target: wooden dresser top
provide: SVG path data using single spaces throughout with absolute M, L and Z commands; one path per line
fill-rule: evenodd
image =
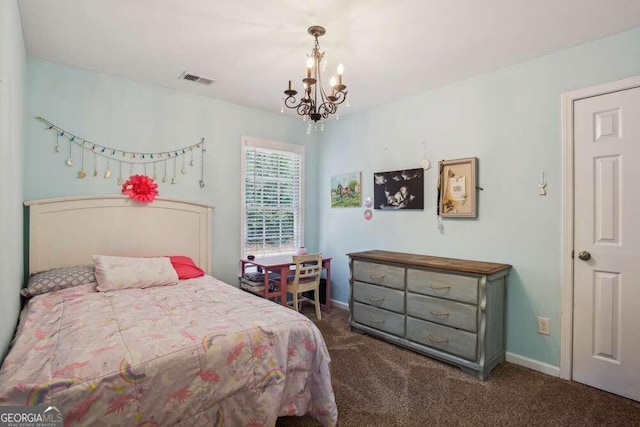
M 409 266 L 415 266 L 445 270 L 486 275 L 490 275 L 501 272 L 505 270 L 509 270 L 512 266 L 508 264 L 504 264 L 487 262 L 438 257 L 425 255 L 414 254 L 395 252 L 380 250 L 372 250 L 368 251 L 350 253 L 346 254 L 353 259 L 377 261 L 387 262 L 401 264 Z

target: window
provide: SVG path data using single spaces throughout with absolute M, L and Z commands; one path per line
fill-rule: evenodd
M 304 246 L 303 226 L 304 218 L 303 199 L 304 155 L 304 147 L 290 144 L 247 137 L 243 137 L 242 141 L 241 236 L 241 249 L 243 257 L 250 254 L 258 256 L 263 255 L 290 254 L 295 253 L 299 247 Z

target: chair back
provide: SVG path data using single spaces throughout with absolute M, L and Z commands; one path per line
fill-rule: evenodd
M 319 284 L 321 275 L 322 265 L 322 256 L 321 252 L 316 254 L 293 256 L 293 261 L 295 264 L 295 273 L 293 281 L 294 286 L 302 283 L 306 284 Z

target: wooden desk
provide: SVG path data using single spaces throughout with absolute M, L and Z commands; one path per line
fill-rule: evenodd
M 253 292 L 265 298 L 270 298 L 279 297 L 281 305 L 286 305 L 287 297 L 287 276 L 292 273 L 291 266 L 295 265 L 292 259 L 292 255 L 280 255 L 278 256 L 272 256 L 262 257 L 251 260 L 244 258 L 240 258 L 241 279 L 245 274 L 247 266 L 255 266 L 264 273 L 264 289 L 259 292 Z M 323 257 L 322 263 L 322 267 L 326 272 L 325 303 L 321 306 L 326 310 L 330 310 L 331 258 L 329 257 Z M 269 280 L 269 273 L 273 272 L 278 273 L 280 277 L 279 289 L 274 292 L 270 291 Z

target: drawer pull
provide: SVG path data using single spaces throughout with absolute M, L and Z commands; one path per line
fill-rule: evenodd
M 438 343 L 445 343 L 449 341 L 449 339 L 442 339 L 436 338 L 429 334 L 428 337 L 431 342 Z
M 448 286 L 436 286 L 432 284 L 430 285 L 431 289 L 436 290 L 448 290 L 452 287 Z
M 372 302 L 383 302 L 385 298 L 386 297 L 382 297 L 376 298 L 370 295 L 369 294 L 368 299 Z
M 379 276 L 374 276 L 374 275 L 370 273 L 369 275 L 371 279 L 376 280 L 381 280 L 385 278 L 385 275 L 383 274 Z
M 368 316 L 369 321 L 375 323 L 384 323 L 385 321 L 384 319 L 378 320 L 379 319 L 375 319 L 370 316 Z
M 442 312 L 436 311 L 429 309 L 428 310 L 432 315 L 437 316 L 449 316 L 450 313 L 448 312 Z

